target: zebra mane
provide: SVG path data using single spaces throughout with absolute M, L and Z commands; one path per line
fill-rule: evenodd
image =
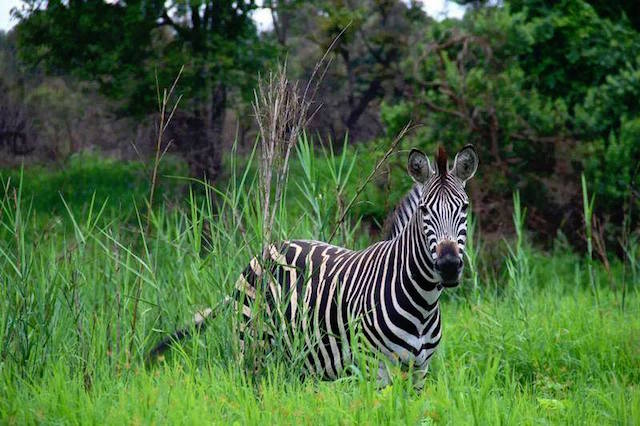
M 396 237 L 405 227 L 418 207 L 422 192 L 422 184 L 415 184 L 400 201 L 387 217 L 382 228 L 382 233 L 384 237 L 384 240 L 390 240 Z
M 438 150 L 436 156 L 436 162 L 439 176 L 442 178 L 446 176 L 447 174 L 447 154 L 443 146 L 439 144 Z

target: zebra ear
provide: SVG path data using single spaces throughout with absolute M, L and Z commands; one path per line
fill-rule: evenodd
M 467 145 L 456 155 L 452 169 L 450 171 L 453 175 L 459 178 L 465 184 L 467 180 L 474 176 L 478 166 L 479 159 L 474 147 L 471 145 Z
M 428 157 L 421 151 L 416 149 L 412 149 L 409 155 L 408 160 L 408 172 L 412 179 L 418 183 L 425 183 L 427 180 L 434 172 L 430 164 Z

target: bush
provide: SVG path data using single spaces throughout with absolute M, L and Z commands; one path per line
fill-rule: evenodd
M 593 182 L 595 192 L 598 199 L 598 206 L 605 212 L 611 215 L 613 220 L 617 223 L 621 223 L 625 205 L 632 201 L 634 205 L 630 207 L 640 211 L 640 198 L 637 193 L 640 189 L 640 117 L 630 120 L 623 119 L 619 133 L 611 132 L 608 139 L 601 139 L 586 145 L 585 160 L 585 170 L 590 182 Z M 632 191 L 636 194 L 634 197 Z
M 567 0 L 557 3 L 542 1 L 513 1 L 499 7 L 481 7 L 468 11 L 462 22 L 447 20 L 430 24 L 404 64 L 403 73 L 409 84 L 408 96 L 401 102 L 384 104 L 381 116 L 389 134 L 409 119 L 421 125 L 410 143 L 430 151 L 440 142 L 452 153 L 469 142 L 476 146 L 480 157 L 479 180 L 483 184 L 471 183 L 470 191 L 482 230 L 503 234 L 511 213 L 507 206 L 512 191 L 519 190 L 524 204 L 531 206 L 528 224 L 538 239 L 550 243 L 561 230 L 578 246 L 582 246 L 581 221 L 580 173 L 585 169 L 599 201 L 597 215 L 609 218 L 610 234 L 614 241 L 620 236 L 622 225 L 621 205 L 631 194 L 630 188 L 637 186 L 638 136 L 635 118 L 640 116 L 637 100 L 640 95 L 640 35 L 625 19 L 613 21 L 599 16 L 589 4 L 580 0 Z M 640 223 L 635 218 L 632 227 Z

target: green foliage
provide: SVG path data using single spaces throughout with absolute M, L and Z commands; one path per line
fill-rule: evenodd
M 4 423 L 58 422 L 101 423 L 143 422 L 286 423 L 507 423 L 636 423 L 640 418 L 640 348 L 636 337 L 640 331 L 638 269 L 626 270 L 616 261 L 609 272 L 594 262 L 592 273 L 601 295 L 597 308 L 590 289 L 589 264 L 560 244 L 551 254 L 538 251 L 529 246 L 523 227 L 525 213 L 518 197 L 514 197 L 517 238 L 496 276 L 475 265 L 457 290 L 447 291 L 443 298 L 443 337 L 423 391 L 417 392 L 403 373 L 394 369 L 395 384 L 380 390 L 373 376 L 358 371 L 332 383 L 301 377 L 295 363 L 282 359 L 276 342 L 263 370 L 247 372 L 236 363 L 230 313 L 223 309 L 207 330 L 174 350 L 161 365 L 144 365 L 145 352 L 164 333 L 184 324 L 196 309 L 215 305 L 231 292 L 236 277 L 259 246 L 261 211 L 256 201 L 257 181 L 251 178 L 251 164 L 241 169 L 232 161 L 232 177 L 227 188 L 206 187 L 203 198 L 193 197 L 174 209 L 163 203 L 153 209 L 151 233 L 131 225 L 121 193 L 144 191 L 116 185 L 104 208 L 87 194 L 74 200 L 79 208 L 61 212 L 60 223 L 44 223 L 36 217 L 49 215 L 52 201 L 22 198 L 40 171 L 25 169 L 23 183 L 3 193 L 0 205 L 0 401 L 0 421 Z M 349 150 L 317 156 L 305 142 L 299 149 L 300 176 L 290 175 L 286 202 L 300 209 L 295 215 L 281 215 L 279 227 L 290 236 L 318 237 L 332 220 L 331 205 L 312 204 L 313 199 L 331 203 L 336 187 L 348 200 L 361 177 L 354 173 L 363 157 L 354 157 Z M 99 174 L 108 183 L 105 169 L 87 159 L 74 165 L 76 181 L 92 180 Z M 629 282 L 626 310 L 605 286 L 607 273 Z M 136 283 L 142 283 L 136 327 L 131 327 Z M 477 262 L 486 262 L 479 237 L 470 235 Z M 119 167 L 119 177 L 131 182 L 136 168 Z M 38 198 L 57 188 L 39 183 Z M 371 243 L 365 233 L 359 243 Z M 326 200 L 316 195 L 329 190 Z
M 18 40 L 22 59 L 30 66 L 44 66 L 46 71 L 54 74 L 69 73 L 81 79 L 97 81 L 103 93 L 112 98 L 123 101 L 127 112 L 139 114 L 157 110 L 156 77 L 162 87 L 169 85 L 180 68 L 184 66 L 181 87 L 187 100 L 196 106 L 208 101 L 224 103 L 225 98 L 217 99 L 214 92 L 223 86 L 225 91 L 238 88 L 246 95 L 250 95 L 257 72 L 272 50 L 268 43 L 259 41 L 256 28 L 248 13 L 256 7 L 253 2 L 222 2 L 182 1 L 167 3 L 145 0 L 107 2 L 93 1 L 66 2 L 54 1 L 43 4 L 28 0 L 29 12 L 23 15 L 19 14 L 20 22 L 17 27 Z
M 393 104 L 382 102 L 380 113 L 382 122 L 385 127 L 385 136 L 390 139 L 398 135 L 407 123 L 410 122 L 411 116 L 411 105 L 406 102 L 400 102 Z
M 511 191 L 519 190 L 524 202 L 535 207 L 532 217 L 541 233 L 563 230 L 574 240 L 582 240 L 577 233 L 579 220 L 573 212 L 578 210 L 580 173 L 586 170 L 599 202 L 596 216 L 610 218 L 605 239 L 614 244 L 622 231 L 623 206 L 637 186 L 638 138 L 635 122 L 640 116 L 637 100 L 640 95 L 639 75 L 640 34 L 626 19 L 612 20 L 602 16 L 587 2 L 580 0 L 553 1 L 506 1 L 504 7 L 486 6 L 469 10 L 462 21 L 448 20 L 431 23 L 404 63 L 403 73 L 411 88 L 411 95 L 401 102 L 382 105 L 381 116 L 389 135 L 409 120 L 422 124 L 409 143 L 431 150 L 440 142 L 452 153 L 467 143 L 473 143 L 480 153 L 482 190 L 472 183 L 472 195 L 488 204 L 506 204 Z M 480 217 L 482 227 L 494 231 L 508 220 L 508 211 L 502 210 L 491 216 L 493 223 Z M 632 219 L 632 229 L 638 225 L 637 217 Z
M 28 15 L 20 16 L 21 21 L 17 28 L 21 56 L 29 64 L 42 64 L 48 72 L 55 74 L 71 73 L 79 78 L 97 80 L 100 84 L 104 92 L 116 98 L 122 98 L 129 95 L 128 91 L 144 76 L 147 70 L 139 66 L 140 61 L 146 60 L 150 56 L 151 31 L 156 25 L 154 18 L 159 11 L 154 3 L 137 0 L 129 3 L 127 7 L 120 3 L 85 1 L 65 3 L 60 1 L 48 2 L 44 9 L 40 9 L 37 2 L 29 1 L 25 2 L 32 10 Z
M 640 94 L 640 55 L 626 57 L 626 63 L 619 68 L 615 74 L 608 75 L 603 83 L 597 86 L 589 88 L 582 104 L 577 105 L 575 111 L 578 133 L 586 135 L 601 135 L 605 136 L 610 132 L 618 133 L 623 120 L 638 117 L 640 113 L 636 100 Z
M 308 51 L 304 47 L 309 40 L 316 47 L 313 58 L 319 58 L 327 51 L 334 64 L 328 69 L 318 96 L 326 106 L 318 114 L 317 123 L 312 123 L 324 135 L 327 131 L 325 123 L 328 118 L 331 137 L 340 140 L 347 134 L 360 140 L 372 139 L 379 135 L 378 116 L 379 102 L 385 100 L 401 101 L 404 87 L 403 76 L 399 73 L 401 64 L 406 58 L 414 38 L 429 21 L 419 5 L 398 0 L 347 2 L 339 0 L 315 0 L 298 9 L 297 20 L 308 21 L 308 25 L 300 30 L 294 43 L 287 46 L 290 53 L 301 51 L 300 56 L 292 55 L 291 59 L 294 64 L 299 61 L 303 80 L 311 75 L 316 60 L 307 59 Z
M 535 85 L 545 95 L 565 98 L 570 105 L 579 103 L 589 89 L 595 85 L 603 83 L 605 79 L 620 72 L 626 63 L 640 54 L 640 39 L 637 32 L 630 25 L 628 20 L 610 20 L 599 16 L 592 6 L 582 0 L 564 0 L 559 2 L 535 1 L 508 1 L 513 12 L 524 14 L 534 40 L 527 50 L 519 52 L 519 62 L 530 78 L 535 79 Z
M 437 144 L 444 144 L 450 153 L 472 142 L 480 153 L 482 188 L 471 183 L 471 193 L 480 208 L 494 213 L 479 218 L 480 227 L 494 232 L 509 221 L 511 212 L 496 206 L 510 203 L 510 194 L 518 189 L 524 203 L 534 206 L 528 220 L 549 243 L 560 229 L 573 241 L 579 241 L 580 174 L 585 171 L 598 198 L 603 200 L 595 216 L 609 219 L 607 241 L 616 244 L 622 229 L 621 201 L 638 189 L 633 165 L 640 160 L 631 126 L 640 116 L 640 32 L 634 6 L 627 2 L 512 0 L 501 2 L 472 2 L 463 19 L 432 20 L 416 2 L 388 1 L 347 2 L 335 0 L 265 2 L 273 13 L 274 33 L 259 34 L 251 17 L 257 6 L 255 2 L 181 0 L 165 3 L 147 0 L 105 2 L 28 2 L 29 12 L 21 16 L 16 31 L 21 56 L 28 65 L 44 68 L 50 74 L 69 74 L 96 82 L 103 92 L 120 101 L 124 112 L 147 113 L 156 109 L 156 75 L 161 87 L 172 81 L 179 67 L 184 66 L 179 88 L 185 99 L 174 119 L 176 145 L 189 162 L 192 176 L 216 178 L 223 149 L 229 142 L 229 126 L 225 129 L 225 110 L 233 109 L 240 119 L 239 135 L 252 135 L 248 111 L 255 79 L 279 52 L 286 53 L 292 75 L 303 81 L 309 78 L 319 57 L 336 40 L 328 56 L 334 62 L 325 72 L 316 100 L 326 106 L 315 115 L 309 131 L 327 133 L 336 141 L 348 133 L 361 157 L 378 156 L 379 146 L 395 136 L 410 120 L 420 126 L 405 143 L 432 152 Z M 58 135 L 61 142 L 50 145 L 63 152 L 80 150 L 63 134 L 71 117 L 84 109 L 80 98 L 38 89 L 32 95 L 14 97 L 45 101 L 60 126 L 35 126 L 39 132 Z M 358 212 L 381 221 L 389 204 L 373 190 L 368 205 L 358 205 Z M 622 158 L 620 182 L 613 182 L 612 167 Z M 392 177 L 405 166 L 400 159 L 387 171 Z M 631 229 L 637 229 L 638 218 L 631 213 Z M 374 184 L 389 185 L 381 175 Z
M 615 212 L 615 217 L 618 221 L 623 212 L 619 208 L 630 200 L 635 200 L 635 209 L 640 208 L 640 200 L 637 196 L 630 199 L 632 190 L 637 192 L 640 187 L 640 117 L 630 120 L 622 120 L 619 136 L 612 132 L 607 141 L 601 139 L 586 146 L 585 159 L 585 170 L 590 182 L 594 182 L 599 206 L 610 212 Z
M 518 56 L 526 54 L 535 42 L 534 31 L 523 14 L 512 14 L 507 8 L 477 10 L 460 24 L 447 21 L 432 24 L 424 38 L 414 48 L 414 54 L 407 60 L 405 73 L 411 77 L 415 94 L 410 99 L 410 108 L 414 121 L 423 124 L 416 139 L 434 145 L 439 142 L 447 145 L 449 151 L 454 152 L 465 144 L 474 143 L 480 150 L 485 164 L 499 165 L 506 161 L 510 162 L 507 177 L 513 189 L 528 175 L 545 175 L 550 173 L 549 165 L 535 161 L 535 154 L 541 147 L 534 139 L 539 136 L 555 135 L 563 132 L 567 125 L 569 106 L 561 99 L 551 99 L 531 84 L 531 77 L 523 68 Z M 407 119 L 403 114 L 387 117 L 388 129 L 398 128 L 398 121 Z

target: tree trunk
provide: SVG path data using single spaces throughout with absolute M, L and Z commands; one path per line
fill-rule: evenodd
M 196 178 L 213 181 L 218 177 L 221 167 L 221 155 L 223 147 L 223 136 L 227 94 L 225 86 L 221 84 L 212 90 L 210 105 L 197 108 L 193 113 L 176 113 L 172 120 L 172 132 L 171 137 L 175 142 L 178 149 L 189 165 L 191 175 Z

